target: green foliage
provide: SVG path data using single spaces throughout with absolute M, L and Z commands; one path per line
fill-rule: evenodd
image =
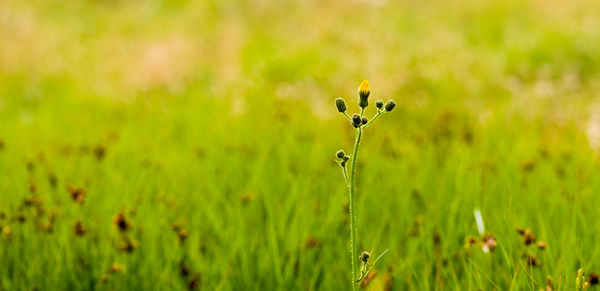
M 198 286 L 206 290 L 343 290 L 348 287 L 347 236 L 347 196 L 331 156 L 341 144 L 350 145 L 355 132 L 333 107 L 335 97 L 355 98 L 357 82 L 366 77 L 371 81 L 371 100 L 395 98 L 396 107 L 375 130 L 366 129 L 358 168 L 359 249 L 389 250 L 370 273 L 368 288 L 402 290 L 505 290 L 544 289 L 549 275 L 556 290 L 572 290 L 580 267 L 588 278 L 600 269 L 598 252 L 600 168 L 597 152 L 599 72 L 598 4 L 581 1 L 551 3 L 536 1 L 399 2 L 389 1 L 280 1 L 276 3 L 233 1 L 64 1 L 5 1 L 0 6 L 0 262 L 0 290 L 180 290 Z M 487 230 L 498 244 L 494 252 L 483 253 L 472 211 L 480 208 Z M 527 245 L 514 226 L 530 229 L 547 248 Z M 86 190 L 81 204 L 74 197 L 67 187 Z M 347 105 L 348 113 L 360 110 L 353 98 Z M 465 239 L 475 236 L 475 244 L 465 249 Z M 122 230 L 119 213 L 131 227 Z M 367 116 L 375 115 L 375 107 L 368 107 Z

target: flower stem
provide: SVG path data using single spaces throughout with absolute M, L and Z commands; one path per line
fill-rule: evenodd
M 357 278 L 358 267 L 357 264 L 358 257 L 357 252 L 357 236 L 356 213 L 356 189 L 355 180 L 356 166 L 358 154 L 362 133 L 362 127 L 357 128 L 357 133 L 353 151 L 350 172 L 349 195 L 350 229 L 350 242 L 351 252 L 352 274 L 352 278 L 351 282 L 352 286 L 352 290 L 356 290 L 356 285 L 355 281 Z
M 374 117 L 365 125 L 364 124 L 363 128 L 369 127 L 368 126 L 381 116 L 384 112 L 385 111 L 378 111 Z

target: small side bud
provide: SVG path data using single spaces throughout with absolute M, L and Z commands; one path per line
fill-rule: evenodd
M 345 112 L 347 109 L 346 103 L 344 99 L 340 98 L 338 98 L 335 100 L 335 104 L 336 106 L 338 111 L 341 113 Z
M 385 103 L 385 110 L 388 112 L 392 111 L 395 108 L 396 104 L 394 100 L 391 99 L 389 100 Z
M 360 115 L 356 114 L 355 113 L 352 117 L 352 123 L 354 127 L 358 127 L 360 126 L 362 121 Z
M 367 117 L 363 117 L 361 121 L 363 125 L 367 124 L 368 120 Z
M 370 257 L 370 254 L 368 252 L 364 251 L 361 255 L 360 257 L 361 261 L 366 263 L 366 261 L 367 263 Z
M 364 108 L 368 106 L 368 98 L 370 94 L 370 91 L 369 84 L 368 80 L 366 80 L 362 82 L 359 88 L 359 106 L 362 108 Z
M 339 159 L 343 159 L 345 156 L 345 152 L 343 150 L 339 150 L 338 152 L 337 150 L 336 157 Z
M 376 108 L 379 110 L 381 110 L 383 108 L 384 104 L 385 103 L 381 100 L 377 100 L 375 103 Z

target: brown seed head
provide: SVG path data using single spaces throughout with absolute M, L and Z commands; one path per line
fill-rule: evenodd
M 192 278 L 188 281 L 188 289 L 190 290 L 194 290 L 199 288 L 200 286 L 201 275 L 198 273 Z
M 590 286 L 594 286 L 599 284 L 600 276 L 599 277 L 598 273 L 592 272 L 589 275 L 589 281 Z
M 81 221 L 79 221 L 79 220 L 75 222 L 74 227 L 74 233 L 78 236 L 83 236 L 85 235 L 87 230 L 86 229 Z
M 189 235 L 188 231 L 184 229 L 181 229 L 178 233 L 178 237 L 180 241 L 181 244 L 184 244 Z
M 534 233 L 529 229 L 525 229 L 524 232 L 523 236 L 523 240 L 526 245 L 530 245 L 536 242 L 536 237 Z
M 530 255 L 526 255 L 527 262 L 527 266 L 530 267 L 536 267 L 541 265 L 541 261 L 534 256 L 533 254 L 528 254 Z
M 77 188 L 70 186 L 67 189 L 73 201 L 74 201 L 79 204 L 83 204 L 87 192 L 85 189 L 81 188 Z
M 129 230 L 131 226 L 130 225 L 130 224 L 126 219 L 123 213 L 118 213 L 118 214 L 114 216 L 113 221 L 114 223 L 121 232 L 125 232 Z

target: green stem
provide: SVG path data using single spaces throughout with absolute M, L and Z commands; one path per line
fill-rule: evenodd
M 345 112 L 341 113 L 348 119 L 346 120 L 352 121 L 351 117 Z
M 348 188 L 350 187 L 349 182 L 349 180 L 347 170 L 345 166 L 341 166 L 343 173 L 344 178 L 347 186 Z
M 383 114 L 386 111 L 378 111 L 374 117 L 366 124 L 362 127 L 365 128 L 367 127 Z
M 349 195 L 350 226 L 350 236 L 351 252 L 352 274 L 352 290 L 356 290 L 356 285 L 355 281 L 358 277 L 357 276 L 357 262 L 358 258 L 357 251 L 357 236 L 356 213 L 356 187 L 355 182 L 356 166 L 358 154 L 362 133 L 362 128 L 358 127 L 357 130 L 357 134 L 353 151 L 350 172 Z

